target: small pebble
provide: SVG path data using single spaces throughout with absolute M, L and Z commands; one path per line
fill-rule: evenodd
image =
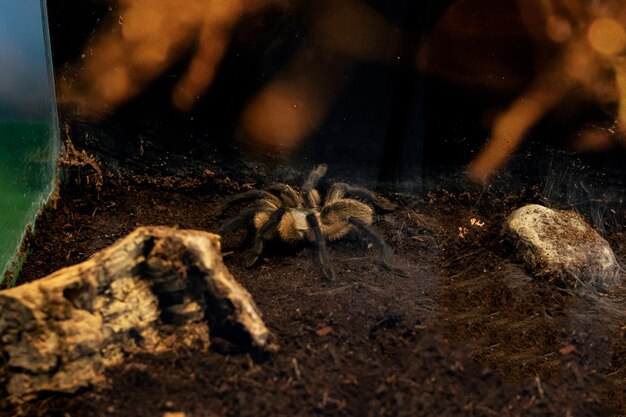
M 607 241 L 603 238 L 575 212 L 555 210 L 540 205 L 532 204 L 515 210 L 506 221 L 505 230 L 518 250 L 518 254 L 535 277 L 555 281 L 559 281 L 574 287 L 590 284 L 600 287 L 612 286 L 620 281 L 620 268 L 615 256 Z
M 324 337 L 332 333 L 332 328 L 328 326 L 326 326 L 317 330 L 316 333 L 319 337 Z

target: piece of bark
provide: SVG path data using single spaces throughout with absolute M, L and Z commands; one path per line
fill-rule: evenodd
M 620 282 L 621 269 L 613 252 L 607 241 L 603 238 L 576 213 L 571 211 L 555 210 L 540 205 L 532 204 L 516 209 L 505 222 L 505 230 L 516 247 L 520 258 L 525 262 L 527 268 L 538 278 L 561 282 L 573 288 L 590 284 L 599 288 L 612 286 Z
M 19 402 L 44 391 L 71 393 L 102 380 L 104 368 L 120 363 L 127 354 L 141 350 L 155 353 L 179 346 L 193 346 L 206 350 L 209 345 L 209 330 L 254 350 L 271 351 L 277 347 L 270 341 L 270 335 L 250 295 L 232 276 L 222 262 L 219 236 L 205 232 L 180 230 L 163 227 L 141 227 L 112 246 L 95 254 L 85 262 L 56 272 L 45 278 L 0 292 L 0 396 L 4 388 L 11 402 Z

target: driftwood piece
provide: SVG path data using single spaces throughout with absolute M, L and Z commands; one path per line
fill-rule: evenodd
M 102 380 L 104 368 L 121 363 L 126 354 L 138 351 L 158 352 L 177 346 L 185 345 L 208 348 L 210 330 L 254 349 L 265 351 L 274 349 L 270 336 L 250 295 L 232 276 L 222 262 L 219 236 L 199 231 L 187 231 L 161 227 L 146 227 L 138 229 L 112 246 L 97 253 L 83 263 L 60 270 L 42 279 L 0 292 L 0 396 L 4 389 L 12 402 L 18 402 L 44 391 L 71 393 Z

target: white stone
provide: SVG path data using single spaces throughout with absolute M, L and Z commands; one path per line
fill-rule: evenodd
M 506 221 L 505 230 L 517 248 L 520 257 L 525 263 L 528 269 L 538 278 L 561 281 L 572 286 L 591 284 L 602 287 L 616 284 L 620 279 L 620 267 L 612 250 L 607 241 L 588 225 L 580 215 L 571 211 L 554 210 L 540 205 L 532 204 L 515 210 Z

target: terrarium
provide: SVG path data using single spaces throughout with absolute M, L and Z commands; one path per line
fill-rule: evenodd
M 0 74 L 0 242 L 0 272 L 11 280 L 24 256 L 20 251 L 20 243 L 30 229 L 36 216 L 52 192 L 56 173 L 56 161 L 59 152 L 58 137 L 58 123 L 52 79 L 52 67 L 49 53 L 48 36 L 45 12 L 38 1 L 27 1 L 17 7 L 6 1 L 1 1 L 0 6 L 0 57 L 3 62 Z
M 0 294 L 0 408 L 10 415 L 213 416 L 326 415 L 330 416 L 503 415 L 619 416 L 626 414 L 626 132 L 626 3 L 621 0 L 318 0 L 89 0 L 49 0 L 42 11 L 38 1 L 26 2 L 40 17 L 36 43 L 45 51 L 48 26 L 55 90 L 43 57 L 41 75 L 19 70 L 31 82 L 14 83 L 17 72 L 0 71 L 0 116 L 17 110 L 25 98 L 42 97 L 36 133 L 3 135 L 3 201 L 24 219 L 20 224 L 3 213 L 1 233 L 11 232 L 10 248 L 1 250 L 6 271 Z M 18 6 L 0 1 L 0 33 L 35 33 L 33 26 L 15 23 Z M 21 43 L 4 35 L 0 41 L 0 55 Z

